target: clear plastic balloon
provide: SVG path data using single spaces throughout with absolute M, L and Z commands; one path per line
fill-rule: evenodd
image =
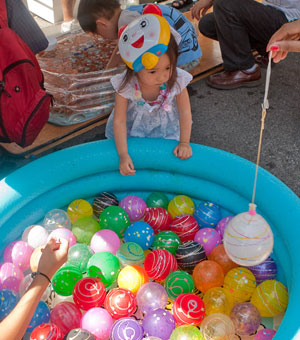
M 37 248 L 46 244 L 48 239 L 49 234 L 43 226 L 37 225 L 33 225 L 28 227 L 27 227 L 23 233 L 22 238 L 22 240 L 26 242 L 33 248 Z
M 244 302 L 235 305 L 231 310 L 230 317 L 234 324 L 236 333 L 239 335 L 250 335 L 255 333 L 260 325 L 261 319 L 260 313 L 256 307 L 252 304 L 248 302 Z
M 54 230 L 58 228 L 66 228 L 70 230 L 72 229 L 72 226 L 70 218 L 66 211 L 65 211 L 61 209 L 53 209 L 46 214 L 43 221 L 43 225 L 48 232 L 52 232 Z
M 257 205 L 253 204 L 250 204 L 250 208 L 248 212 L 244 212 L 237 215 L 228 223 L 224 233 L 223 241 L 225 249 L 229 257 L 236 263 L 242 266 L 253 266 L 261 263 L 266 260 L 272 251 L 273 247 L 273 234 L 271 228 L 264 218 L 255 211 Z
M 168 296 L 166 291 L 163 286 L 158 283 L 152 282 L 148 282 L 150 283 L 145 283 L 139 290 L 136 297 L 138 306 L 139 309 L 145 314 L 151 310 L 153 310 L 159 308 L 165 308 L 168 302 Z
M 231 340 L 233 339 L 235 334 L 235 330 L 234 325 L 232 321 L 227 315 L 219 313 L 215 313 L 206 317 L 202 322 L 200 326 L 200 330 L 201 330 L 206 340 Z

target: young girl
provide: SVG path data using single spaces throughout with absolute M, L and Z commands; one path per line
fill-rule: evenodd
M 114 112 L 110 116 L 106 128 L 106 137 L 115 139 L 116 148 L 120 158 L 119 168 L 122 175 L 135 175 L 135 169 L 127 149 L 127 136 L 174 139 L 180 141 L 173 151 L 173 154 L 181 159 L 187 159 L 192 156 L 192 150 L 189 144 L 191 132 L 192 118 L 189 97 L 186 87 L 192 79 L 191 75 L 185 71 L 176 67 L 178 52 L 178 46 L 170 31 L 169 24 L 158 27 L 156 15 L 148 14 L 134 21 L 122 32 L 119 42 L 119 49 L 122 58 L 129 67 L 124 73 L 115 76 L 110 80 L 116 92 Z M 164 52 L 161 36 L 166 35 L 169 40 L 165 47 L 166 51 Z M 156 55 L 148 54 L 150 62 L 147 62 L 147 55 L 148 51 L 155 51 Z M 132 63 L 127 60 L 135 53 Z M 145 49 L 138 50 L 143 41 Z M 159 34 L 159 45 L 154 37 Z M 135 46 L 134 51 L 130 51 L 131 46 Z M 121 44 L 128 44 L 127 49 Z M 164 23 L 165 19 L 158 19 Z

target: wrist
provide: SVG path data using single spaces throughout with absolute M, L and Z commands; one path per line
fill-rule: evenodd
M 185 144 L 189 145 L 191 143 L 183 141 L 179 141 L 179 144 Z
M 39 271 L 35 271 L 37 272 L 32 272 L 31 274 L 31 278 L 34 279 L 37 277 L 37 276 L 42 278 L 49 283 L 52 283 L 51 280 L 48 275 L 45 274 Z

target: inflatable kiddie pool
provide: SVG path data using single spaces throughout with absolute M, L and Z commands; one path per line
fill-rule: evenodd
M 5 246 L 10 242 L 21 237 L 23 230 L 29 225 L 38 223 L 49 210 L 56 208 L 64 208 L 75 198 L 91 199 L 100 191 L 110 191 L 121 197 L 134 192 L 144 198 L 154 191 L 161 191 L 171 195 L 186 194 L 196 201 L 201 200 L 213 201 L 220 205 L 225 213 L 234 215 L 247 210 L 251 198 L 255 169 L 254 164 L 235 155 L 213 148 L 193 144 L 193 158 L 182 162 L 171 153 L 177 143 L 166 139 L 128 139 L 129 150 L 136 169 L 135 176 L 121 177 L 118 168 L 118 158 L 113 141 L 100 141 L 77 146 L 53 153 L 30 163 L 9 175 L 0 182 L 0 249 L 2 253 Z M 300 339 L 299 307 L 300 303 L 300 258 L 299 254 L 300 240 L 300 200 L 287 186 L 265 170 L 259 169 L 256 198 L 259 213 L 269 222 L 274 234 L 274 251 L 273 255 L 278 267 L 278 279 L 289 288 L 289 304 L 281 325 L 274 340 L 292 340 Z

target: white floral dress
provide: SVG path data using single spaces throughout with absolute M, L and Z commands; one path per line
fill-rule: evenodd
M 124 78 L 126 71 L 111 78 L 111 83 L 115 90 L 123 97 L 128 99 L 127 118 L 127 137 L 139 137 L 162 138 L 179 140 L 180 134 L 178 111 L 176 101 L 176 96 L 189 84 L 192 79 L 191 74 L 177 67 L 177 80 L 171 90 L 168 89 L 166 85 L 162 86 L 158 98 L 152 102 L 147 102 L 141 97 L 136 76 L 133 76 L 124 88 L 120 92 L 118 90 Z M 110 116 L 107 123 L 105 134 L 107 138 L 112 139 L 113 137 L 113 124 L 114 110 Z

